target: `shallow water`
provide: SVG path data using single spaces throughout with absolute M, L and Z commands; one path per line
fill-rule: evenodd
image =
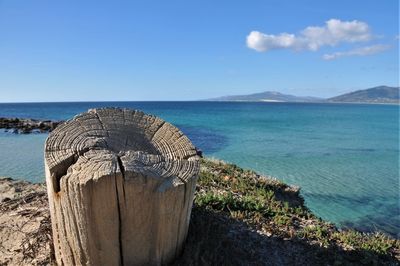
M 94 103 L 47 103 L 25 104 L 0 104 L 0 116 L 9 117 L 24 117 L 44 119 L 67 119 L 78 113 L 94 107 L 109 106 L 129 107 L 157 115 L 181 128 L 206 155 L 219 158 L 278 178 L 287 183 L 300 186 L 307 205 L 315 214 L 340 226 L 354 227 L 367 231 L 379 229 L 396 236 L 400 230 L 399 183 L 399 106 L 389 105 L 315 104 L 281 103 L 237 103 L 215 102 L 130 102 Z M 17 135 L 10 133 L 0 132 L 0 176 L 9 176 L 38 182 L 43 180 L 43 144 L 47 136 L 43 134 Z

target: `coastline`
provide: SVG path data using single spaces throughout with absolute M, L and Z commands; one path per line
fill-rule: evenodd
M 30 101 L 24 102 L 0 102 L 0 105 L 19 104 L 23 105 L 26 104 L 73 104 L 80 103 L 78 104 L 91 103 L 153 103 L 151 102 L 158 103 L 196 103 L 201 102 L 236 103 L 285 103 L 292 104 L 290 103 L 299 104 L 359 104 L 394 105 L 400 105 L 400 102 L 348 102 L 323 101 L 291 101 L 269 100 L 161 100 L 155 101 L 147 100 L 149 101 L 123 100 L 111 100 L 109 101 L 46 101 L 42 102 L 36 101 L 28 102 Z
M 251 170 L 245 170 L 235 165 L 216 160 L 202 159 L 201 172 L 196 191 L 189 234 L 183 254 L 174 264 L 183 265 L 205 262 L 212 264 L 224 262 L 234 265 L 253 263 L 273 265 L 331 264 L 339 262 L 345 264 L 357 262 L 367 264 L 393 265 L 400 262 L 400 241 L 379 233 L 371 234 L 360 233 L 354 230 L 340 231 L 333 225 L 320 219 L 312 214 L 305 205 L 298 188 L 289 186 L 273 178 L 262 176 Z M 2 242 L 0 249 L 0 263 L 21 264 L 47 264 L 51 262 L 51 232 L 45 185 L 13 180 L 8 177 L 0 180 L 0 210 L 0 238 Z M 251 254 L 245 251 L 252 250 Z
M 362 104 L 371 105 L 400 105 L 400 102 L 392 102 L 394 103 L 386 102 L 388 103 L 380 102 L 345 102 L 325 101 L 313 101 L 305 102 L 297 101 L 299 102 L 293 101 L 288 101 L 268 100 L 198 100 L 201 102 L 215 102 L 242 103 L 275 103 L 280 104 L 278 103 L 299 104 L 351 104 L 364 105 Z
M 311 137 L 320 137 L 316 135 L 299 139 L 310 144 L 303 148 L 297 145 L 297 154 L 291 152 L 292 147 L 296 147 L 295 143 L 286 146 L 277 145 L 282 138 L 278 136 L 274 142 L 269 142 L 269 137 L 261 137 L 265 140 L 264 149 L 256 148 L 253 158 L 242 161 L 230 158 L 229 154 L 210 155 L 228 160 L 251 169 L 257 169 L 260 173 L 271 174 L 290 184 L 300 185 L 303 189 L 304 195 L 310 208 L 321 217 L 339 226 L 350 228 L 356 228 L 364 232 L 372 232 L 378 229 L 397 238 L 398 219 L 394 216 L 390 216 L 393 211 L 392 206 L 398 202 L 390 203 L 398 199 L 397 195 L 387 193 L 391 191 L 382 183 L 377 186 L 372 186 L 361 179 L 370 175 L 359 173 L 351 175 L 352 169 L 342 170 L 347 164 L 331 164 L 335 158 L 344 158 L 344 156 L 336 153 L 345 153 L 347 159 L 364 158 L 376 158 L 380 148 L 373 145 L 353 145 L 349 142 L 341 147 L 332 146 L 327 149 L 317 149 L 318 160 L 313 160 L 315 167 L 305 171 L 298 165 L 292 164 L 293 160 L 304 152 L 310 151 L 315 152 L 308 147 L 325 145 L 325 141 L 314 141 Z M 43 175 L 40 167 L 42 163 L 42 147 L 40 143 L 44 141 L 46 136 L 37 131 L 32 130 L 30 135 L 20 136 L 9 129 L 8 133 L 1 134 L 0 145 L 9 152 L 3 154 L 3 175 L 9 175 L 14 177 L 23 176 L 25 180 L 41 180 Z M 182 129 L 195 141 L 199 141 L 196 145 L 200 147 L 204 147 L 205 151 L 224 149 L 226 144 L 232 145 L 236 143 L 228 143 L 228 138 L 217 131 L 208 131 L 207 126 L 187 128 L 181 125 Z M 323 173 L 328 179 L 336 176 L 340 179 L 340 176 L 349 178 L 355 186 L 348 189 L 343 187 L 339 188 L 341 184 L 340 180 L 328 189 L 331 184 L 314 174 L 323 169 L 331 169 L 330 173 Z M 327 191 L 338 196 L 330 198 L 315 196 L 311 189 L 317 181 L 319 190 L 314 188 L 315 193 Z M 368 199 L 370 193 L 378 193 L 388 199 L 383 205 L 378 198 Z M 254 137 L 260 138 L 260 133 L 252 138 L 242 135 L 240 139 L 252 145 Z M 351 194 L 354 187 L 364 192 L 357 195 Z M 279 172 L 278 166 L 282 163 L 287 167 L 285 171 Z M 364 218 L 360 220 L 352 219 L 353 213 Z M 393 156 L 394 151 L 382 153 L 386 156 Z M 397 108 L 373 108 L 373 110 L 382 109 L 388 109 L 396 111 Z M 62 116 L 56 116 L 54 121 L 61 121 Z M 261 164 L 264 161 L 259 158 L 269 158 L 265 160 L 267 167 Z M 370 201 L 362 207 L 360 202 L 368 200 Z M 378 169 L 376 165 L 369 173 L 373 173 Z M 273 132 L 273 127 L 271 132 L 261 133 L 266 136 Z M 279 159 L 273 158 L 274 154 L 280 155 Z M 23 165 L 19 165 L 20 160 L 27 163 Z M 340 204 L 338 210 L 333 204 Z M 287 177 L 286 172 L 294 177 Z M 397 173 L 388 176 L 393 178 Z M 242 149 L 237 145 L 240 149 L 236 148 L 236 152 Z M 346 202 L 352 202 L 350 207 Z M 365 106 L 357 109 L 364 110 Z M 272 148 L 274 152 L 267 151 Z M 45 115 L 45 119 L 51 119 Z M 285 130 L 286 125 L 282 125 Z M 347 219 L 342 217 L 347 215 Z M 297 137 L 293 139 L 297 141 Z

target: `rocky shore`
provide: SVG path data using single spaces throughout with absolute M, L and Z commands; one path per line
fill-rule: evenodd
M 6 131 L 10 131 L 17 134 L 17 133 L 28 134 L 34 132 L 44 133 L 49 132 L 55 129 L 62 121 L 38 120 L 34 119 L 12 118 L 8 118 L 0 117 L 0 129 L 5 129 Z
M 291 187 L 272 178 L 259 175 L 252 171 L 219 161 L 203 159 L 195 196 L 194 204 L 188 238 L 182 255 L 173 265 L 400 265 L 400 241 L 379 233 L 367 234 L 352 230 L 340 231 L 335 226 L 316 217 L 307 209 L 299 192 L 299 188 Z M 9 178 L 0 178 L 0 265 L 49 265 L 53 263 L 51 245 L 52 241 L 50 220 L 45 185 L 13 180 Z

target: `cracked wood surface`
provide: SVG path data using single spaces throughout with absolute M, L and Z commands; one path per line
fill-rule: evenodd
M 59 265 L 159 265 L 169 262 L 179 254 L 187 234 L 194 191 L 199 168 L 199 160 L 195 148 L 187 137 L 175 127 L 154 116 L 147 115 L 142 112 L 124 109 L 107 108 L 90 110 L 58 126 L 49 136 L 45 145 L 45 165 L 56 260 Z

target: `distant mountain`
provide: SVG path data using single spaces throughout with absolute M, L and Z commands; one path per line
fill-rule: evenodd
M 205 100 L 206 101 L 232 101 L 265 102 L 336 102 L 359 103 L 400 103 L 399 95 L 400 87 L 378 86 L 370 89 L 360 90 L 348 93 L 327 99 L 320 98 L 314 97 L 304 97 L 285 94 L 279 93 L 281 92 L 269 91 L 245 95 L 235 95 L 218 97 Z
M 330 102 L 344 102 L 367 103 L 399 103 L 399 87 L 378 86 L 370 89 L 360 90 L 327 99 Z
M 268 102 L 320 102 L 325 100 L 320 98 L 314 97 L 302 97 L 284 94 L 277 92 L 271 91 L 267 91 L 265 92 L 257 93 L 246 95 L 240 95 L 224 96 L 205 100 L 208 101 L 250 101 L 255 102 L 253 101 Z

